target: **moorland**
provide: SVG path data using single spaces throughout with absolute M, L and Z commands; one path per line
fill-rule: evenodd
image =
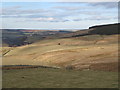
M 118 46 L 119 41 L 118 39 L 119 35 L 118 26 L 120 24 L 109 24 L 107 25 L 101 25 L 89 27 L 88 29 L 82 30 L 73 31 L 61 30 L 35 30 L 13 29 L 2 29 L 2 47 L 1 51 L 0 51 L 2 55 L 3 83 L 3 88 L 30 88 L 34 87 L 35 88 L 44 88 L 48 87 L 52 88 L 56 87 L 65 88 L 65 87 L 70 88 L 80 87 L 85 88 L 83 87 L 90 88 L 98 88 L 102 87 L 103 88 L 107 87 L 111 88 L 117 88 L 118 86 Z M 29 84 L 24 84 L 27 83 Z

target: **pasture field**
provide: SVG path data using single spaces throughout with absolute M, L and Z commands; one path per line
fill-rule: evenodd
M 19 69 L 3 70 L 3 78 L 2 85 L 3 83 L 3 88 L 118 88 L 118 73 L 116 72 L 109 72 L 99 71 L 85 70 L 81 71 L 77 70 L 70 70 L 60 69 L 42 68 L 34 68 L 30 69 Z

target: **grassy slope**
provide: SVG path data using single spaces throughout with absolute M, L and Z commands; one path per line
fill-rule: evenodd
M 29 45 L 12 48 L 4 47 L 3 50 L 4 53 L 3 62 L 4 65 L 21 64 L 25 64 L 44 65 L 61 66 L 72 65 L 78 68 L 85 68 L 92 64 L 99 63 L 97 64 L 104 63 L 113 62 L 117 62 L 117 50 L 118 52 L 117 43 L 117 37 L 118 36 L 115 35 L 111 36 L 103 36 L 105 37 L 104 41 L 100 36 L 86 36 L 78 38 L 60 39 L 51 40 L 47 40 L 36 43 Z M 76 88 L 74 87 L 81 88 L 117 88 L 118 86 L 118 73 L 116 72 L 112 72 L 94 71 L 88 70 L 78 71 L 58 69 L 39 68 L 37 69 L 28 69 L 8 70 L 3 70 L 3 88 L 54 88 Z M 59 46 L 58 43 L 62 43 Z M 9 50 L 11 50 L 7 53 L 5 53 Z
M 9 52 L 4 55 L 3 60 L 3 65 L 9 65 L 22 64 L 41 65 L 63 66 L 70 65 L 76 66 L 78 68 L 88 68 L 91 63 L 104 63 L 113 62 L 117 62 L 117 50 L 118 52 L 117 43 L 117 35 L 107 36 L 105 36 L 102 37 L 98 35 L 89 35 L 91 36 L 86 36 L 78 38 L 70 38 L 62 39 L 46 40 L 36 43 L 29 45 L 12 48 Z M 8 50 L 4 50 L 9 48 L 5 47 L 4 46 L 3 51 L 7 51 Z M 61 43 L 61 45 L 58 45 L 58 43 Z M 104 37 L 104 40 L 103 38 Z
M 118 86 L 118 76 L 117 72 L 112 72 L 94 71 L 74 71 L 70 70 L 70 71 L 59 69 L 49 69 L 40 68 L 36 69 L 29 69 L 11 70 L 3 70 L 3 88 L 117 88 Z

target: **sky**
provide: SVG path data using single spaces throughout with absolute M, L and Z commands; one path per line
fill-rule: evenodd
M 118 23 L 118 3 L 116 2 L 5 2 L 1 3 L 0 4 L 2 4 L 2 8 L 0 10 L 0 19 L 2 19 L 2 27 L 0 27 L 0 28 L 7 29 L 51 29 L 49 30 L 54 29 L 86 29 L 90 27 L 90 26 L 106 24 Z

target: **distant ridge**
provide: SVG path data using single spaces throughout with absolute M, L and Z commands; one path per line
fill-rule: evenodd
M 88 35 L 92 35 L 96 34 L 103 35 L 107 35 L 120 34 L 118 28 L 120 24 L 120 23 L 116 23 L 114 24 L 110 24 L 102 25 L 98 25 L 90 27 L 89 28 L 89 29 L 75 31 L 75 32 L 64 34 L 59 37 L 76 37 Z
M 93 29 L 88 33 L 93 34 L 99 34 L 106 35 L 119 34 L 118 25 L 119 27 L 120 23 L 115 23 L 117 24 L 110 24 L 104 25 L 100 25 L 89 27 L 89 29 Z

